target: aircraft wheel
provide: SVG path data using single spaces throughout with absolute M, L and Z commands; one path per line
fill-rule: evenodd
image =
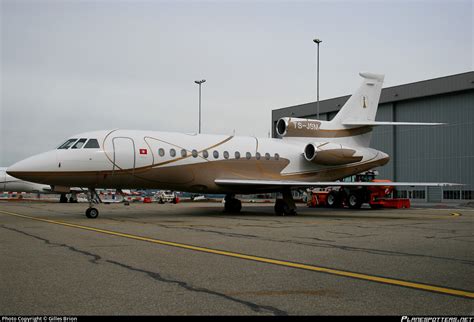
M 295 209 L 291 209 L 285 204 L 284 210 L 282 211 L 284 211 L 284 215 L 289 216 L 296 216 L 297 214 L 296 210 Z
M 296 211 L 295 209 L 291 209 L 286 202 L 282 199 L 276 199 L 275 205 L 274 208 L 275 214 L 279 216 L 293 216 L 297 215 Z
M 98 217 L 99 213 L 99 211 L 95 208 L 88 208 L 86 211 L 86 217 L 89 218 L 93 219 Z
M 360 195 L 356 193 L 350 193 L 348 197 L 348 204 L 349 208 L 354 209 L 360 209 L 362 204 L 362 199 Z
M 327 197 L 327 205 L 332 208 L 335 208 L 340 206 L 340 194 L 335 191 L 330 191 Z
M 236 212 L 240 212 L 242 207 L 241 201 L 237 199 L 233 199 L 235 200 L 233 209 L 235 213 Z
M 60 201 L 58 202 L 63 203 L 67 203 L 68 201 L 68 200 L 65 194 L 61 194 L 60 197 Z
M 225 213 L 226 212 L 232 213 L 236 213 L 240 212 L 242 207 L 241 202 L 240 200 L 233 198 L 232 199 L 226 200 L 224 206 Z
M 275 205 L 274 208 L 275 214 L 279 216 L 283 216 L 284 214 L 283 207 L 284 209 L 284 201 L 281 199 L 276 199 Z

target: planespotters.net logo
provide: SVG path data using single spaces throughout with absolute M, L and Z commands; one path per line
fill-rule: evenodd
M 412 317 L 404 316 L 401 318 L 401 322 L 474 322 L 474 317 Z

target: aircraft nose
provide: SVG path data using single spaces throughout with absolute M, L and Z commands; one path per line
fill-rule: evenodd
M 57 165 L 56 162 L 56 151 L 54 150 L 29 157 L 14 164 L 7 168 L 7 173 L 12 176 L 23 180 L 35 182 L 40 182 L 42 177 L 49 172 L 56 170 Z

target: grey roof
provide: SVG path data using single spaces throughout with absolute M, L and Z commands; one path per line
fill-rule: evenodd
M 406 84 L 386 88 L 382 89 L 380 100 L 379 104 L 394 102 L 398 101 L 414 99 L 429 96 L 438 95 L 474 89 L 474 71 L 458 74 Z M 272 121 L 287 116 L 305 117 L 314 116 L 316 108 L 316 101 L 308 103 L 272 110 Z M 320 114 L 338 111 L 348 99 L 351 96 L 349 95 L 339 97 L 320 101 Z

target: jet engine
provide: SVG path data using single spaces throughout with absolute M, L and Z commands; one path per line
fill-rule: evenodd
M 304 156 L 306 160 L 317 164 L 324 165 L 342 165 L 361 161 L 364 156 L 355 156 L 357 151 L 353 148 L 345 147 L 340 144 L 325 142 L 327 143 L 311 143 L 307 144 L 304 150 Z
M 309 119 L 293 118 L 285 117 L 278 120 L 276 124 L 276 133 L 281 137 L 313 137 L 319 129 L 321 125 L 321 121 Z

